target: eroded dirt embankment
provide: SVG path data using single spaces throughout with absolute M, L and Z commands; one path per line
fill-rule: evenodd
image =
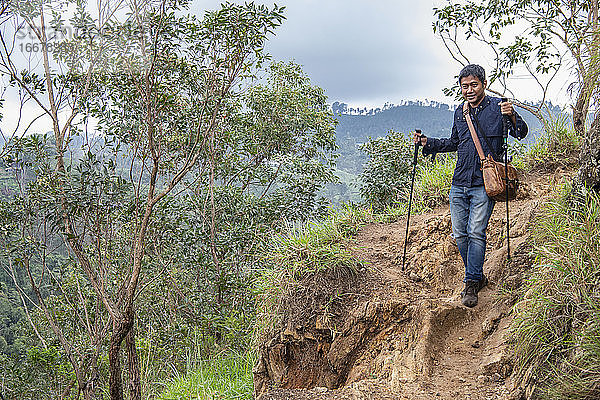
M 491 284 L 482 290 L 478 306 L 470 310 L 460 303 L 463 269 L 456 245 L 451 237 L 450 217 L 447 205 L 429 213 L 411 217 L 406 271 L 401 270 L 405 220 L 390 224 L 373 224 L 365 226 L 349 244 L 355 257 L 366 261 L 368 266 L 357 275 L 342 279 L 338 276 L 324 277 L 320 282 L 328 294 L 321 298 L 312 291 L 313 302 L 309 313 L 303 314 L 303 306 L 291 309 L 283 328 L 264 342 L 255 372 L 255 389 L 258 400 L 277 399 L 516 399 L 523 397 L 526 390 L 511 378 L 512 366 L 507 349 L 508 329 L 511 319 L 510 309 L 515 300 L 514 291 L 520 286 L 525 271 L 531 266 L 529 238 L 529 227 L 537 209 L 549 194 L 561 175 L 538 175 L 530 177 L 518 199 L 511 203 L 511 262 L 506 261 L 505 205 L 497 204 L 488 227 L 488 251 L 484 270 Z

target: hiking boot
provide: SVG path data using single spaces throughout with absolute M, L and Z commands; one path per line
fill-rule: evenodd
M 465 288 L 461 294 L 461 298 L 462 304 L 466 306 L 471 308 L 476 306 L 478 302 L 478 296 L 477 294 L 479 285 L 479 281 L 475 280 L 466 280 L 465 284 Z
M 484 274 L 480 280 L 466 280 L 465 288 L 461 294 L 461 298 L 462 304 L 470 308 L 475 307 L 478 303 L 478 292 L 484 287 L 488 285 L 488 280 Z

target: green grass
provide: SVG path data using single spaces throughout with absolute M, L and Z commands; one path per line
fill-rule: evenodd
M 312 222 L 293 228 L 285 235 L 276 235 L 272 246 L 264 258 L 264 272 L 256 282 L 258 302 L 257 336 L 273 328 L 281 312 L 281 300 L 305 280 L 320 274 L 343 277 L 356 274 L 362 263 L 353 257 L 346 244 L 345 240 L 355 235 L 363 224 L 374 221 L 375 217 L 371 210 L 347 205 L 343 210 L 332 210 L 327 219 L 319 222 Z M 252 399 L 253 381 L 252 369 L 256 360 L 255 355 L 251 354 L 217 357 L 203 361 L 189 363 L 187 374 L 169 382 L 156 399 L 161 400 L 198 399 Z
M 252 369 L 256 360 L 254 354 L 248 353 L 243 355 L 232 355 L 222 358 L 215 358 L 210 360 L 202 361 L 184 376 L 170 382 L 164 390 L 157 398 L 157 400 L 200 400 L 253 399 L 253 378 Z
M 356 275 L 363 262 L 355 258 L 349 248 L 347 240 L 356 234 L 363 224 L 374 221 L 375 217 L 370 209 L 350 206 L 342 210 L 333 210 L 325 220 L 303 224 L 284 235 L 278 235 L 274 240 L 271 248 L 264 257 L 264 267 L 263 272 L 257 282 L 257 309 L 256 338 L 259 342 L 270 335 L 288 312 L 288 302 L 296 303 L 297 290 L 301 290 L 303 294 L 298 301 L 310 300 L 312 295 L 335 296 L 319 285 L 326 281 L 342 282 Z
M 450 188 L 452 180 L 454 169 L 456 165 L 456 156 L 448 154 L 440 154 L 433 163 L 427 163 L 424 168 L 420 168 L 415 185 L 415 198 L 417 203 L 424 208 L 431 208 L 448 202 Z
M 352 270 L 356 268 L 356 262 L 343 241 L 357 232 L 361 224 L 361 217 L 352 209 L 350 212 L 333 212 L 328 219 L 318 222 L 310 222 L 297 228 L 288 235 L 279 235 L 275 240 L 275 249 L 266 257 L 270 264 L 285 268 L 278 268 L 279 271 L 286 275 L 285 278 L 292 281 L 302 279 L 304 276 L 326 270 L 335 270 L 339 268 L 348 268 Z
M 515 352 L 517 370 L 523 378 L 538 385 L 539 391 L 535 398 L 550 399 L 600 399 L 600 196 L 594 193 L 582 192 L 572 193 L 569 188 L 564 188 L 558 199 L 545 204 L 534 231 L 534 243 L 538 263 L 524 287 L 523 296 L 515 308 L 515 318 L 512 326 L 513 348 Z

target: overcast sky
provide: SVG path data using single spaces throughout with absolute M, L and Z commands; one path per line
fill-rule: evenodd
M 275 60 L 293 60 L 301 64 L 313 83 L 325 89 L 330 102 L 340 101 L 355 105 L 382 105 L 386 102 L 398 103 L 402 100 L 430 99 L 449 103 L 453 101 L 443 95 L 442 88 L 450 85 L 460 69 L 460 65 L 452 60 L 440 40 L 433 34 L 432 27 L 434 2 L 439 5 L 441 1 L 425 0 L 286 0 L 275 2 L 286 7 L 285 14 L 287 19 L 270 40 L 267 47 Z M 203 9 L 216 9 L 222 1 L 216 0 L 194 0 L 192 11 L 201 15 Z M 272 6 L 274 1 L 254 1 Z

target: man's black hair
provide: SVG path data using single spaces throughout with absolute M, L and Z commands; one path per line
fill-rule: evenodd
M 483 84 L 486 79 L 485 76 L 485 72 L 484 68 L 479 65 L 475 64 L 469 64 L 462 69 L 459 74 L 458 81 L 460 85 L 461 80 L 466 77 L 471 76 L 478 78 L 482 84 Z

